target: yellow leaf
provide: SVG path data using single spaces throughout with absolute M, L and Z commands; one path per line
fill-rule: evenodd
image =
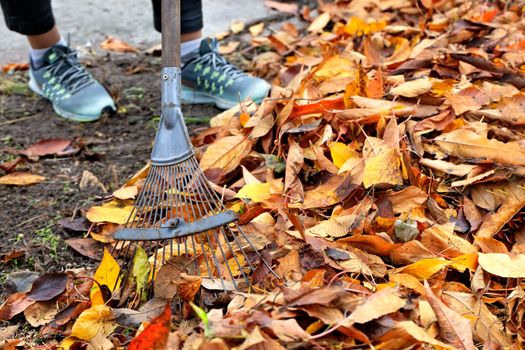
M 401 268 L 398 271 L 402 273 L 411 275 L 421 280 L 425 280 L 429 278 L 433 275 L 452 263 L 444 259 L 436 258 L 429 258 L 427 259 L 422 259 L 416 262 Z
M 336 143 L 333 143 L 329 146 L 333 163 L 337 168 L 341 168 L 344 163 L 351 157 L 355 154 L 357 153 L 354 151 L 348 146 L 343 143 L 339 142 L 334 142 Z
M 75 343 L 82 342 L 82 340 L 75 337 L 72 337 L 70 336 L 63 339 L 60 344 L 59 347 L 61 350 L 69 350 Z
M 366 188 L 379 185 L 386 185 L 390 186 L 395 185 L 401 185 L 403 182 L 400 169 L 400 158 L 398 152 L 393 148 L 385 144 L 383 140 L 377 138 L 369 137 L 365 142 L 363 153 L 365 160 L 365 165 L 363 183 Z
M 494 253 L 478 253 L 478 262 L 482 269 L 494 275 L 507 278 L 525 278 L 525 254 L 516 254 Z
M 95 305 L 81 313 L 75 322 L 72 328 L 71 336 L 84 340 L 90 340 L 99 334 L 108 335 L 118 326 L 114 321 L 113 323 L 114 317 L 109 306 L 103 305 Z
M 236 169 L 244 157 L 248 155 L 252 147 L 252 142 L 247 138 L 241 135 L 236 136 L 230 136 L 222 138 L 216 141 L 209 146 L 204 153 L 200 161 L 200 165 L 203 171 L 204 170 L 217 168 L 222 170 L 222 173 L 226 174 Z
M 237 34 L 243 31 L 245 27 L 245 23 L 241 21 L 237 21 L 233 23 L 232 23 L 230 27 L 230 30 L 233 32 L 231 33 Z
M 264 22 L 261 22 L 259 23 L 249 27 L 249 30 L 252 36 L 257 36 L 263 32 L 264 28 Z
M 117 262 L 109 252 L 107 249 L 104 249 L 104 253 L 103 258 L 99 266 L 96 271 L 93 279 L 101 285 L 105 285 L 112 291 L 119 286 L 117 282 L 119 277 L 120 268 Z M 95 282 L 90 292 L 90 298 L 93 305 L 100 305 L 104 303 L 100 289 Z
M 282 182 L 281 184 L 280 191 L 273 191 L 275 190 L 270 183 L 249 183 L 239 190 L 238 194 L 235 196 L 238 198 L 249 199 L 255 203 L 263 201 L 270 198 L 274 194 L 282 194 Z
M 118 224 L 125 224 L 127 221 L 133 209 L 133 206 L 126 206 L 122 208 L 118 208 L 99 206 L 92 206 L 86 214 L 86 217 L 90 222 L 95 223 L 106 222 Z
M 403 273 L 389 273 L 389 280 L 402 286 L 414 290 L 420 294 L 424 294 L 424 287 L 419 281 L 417 278 L 409 274 Z
M 337 76 L 341 78 L 346 77 L 353 77 L 354 75 L 353 71 L 355 66 L 354 62 L 346 58 L 342 58 L 342 57 L 338 55 L 334 55 L 327 60 L 322 65 L 314 74 L 315 77 L 320 80 L 329 79 L 335 78 Z
M 386 22 L 384 20 L 380 21 L 374 21 L 366 22 L 362 19 L 358 17 L 352 17 L 345 26 L 344 31 L 351 35 L 365 35 L 371 33 L 377 32 L 381 30 L 386 26 Z
M 24 186 L 36 184 L 41 182 L 45 180 L 46 178 L 42 176 L 23 172 L 14 172 L 0 177 L 0 185 L 9 185 Z
M 463 272 L 468 268 L 470 271 L 475 272 L 478 266 L 478 254 L 476 253 L 468 253 L 451 259 L 452 262 L 450 266 L 455 269 L 461 272 Z
M 138 193 L 138 187 L 136 186 L 127 186 L 129 187 L 124 187 L 117 190 L 113 192 L 113 196 L 117 198 L 122 200 L 131 199 L 135 198 L 135 197 Z

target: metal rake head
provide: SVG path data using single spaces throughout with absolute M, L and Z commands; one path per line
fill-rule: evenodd
M 122 262 L 122 280 L 127 281 L 138 246 L 142 248 L 150 258 L 153 280 L 158 269 L 173 257 L 184 257 L 194 273 L 202 277 L 204 286 L 211 285 L 217 290 L 229 291 L 234 290 L 247 290 L 251 285 L 250 276 L 255 270 L 258 264 L 262 264 L 272 272 L 270 263 L 264 260 L 255 245 L 235 222 L 237 215 L 233 212 L 225 209 L 218 195 L 209 185 L 195 158 L 191 157 L 181 163 L 165 166 L 153 165 L 138 195 L 135 206 L 124 229 L 117 231 L 115 235 L 117 242 L 115 246 L 117 258 Z

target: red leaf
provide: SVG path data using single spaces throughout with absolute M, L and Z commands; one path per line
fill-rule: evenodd
M 170 330 L 171 314 L 171 310 L 168 302 L 163 313 L 153 320 L 150 325 L 146 327 L 146 329 L 129 344 L 128 350 L 162 350 L 166 348 L 166 346 Z
M 46 139 L 48 140 L 43 140 L 36 143 L 30 146 L 26 149 L 20 152 L 20 153 L 29 157 L 37 157 L 54 154 L 58 153 L 65 150 L 71 143 L 71 141 L 63 139 Z

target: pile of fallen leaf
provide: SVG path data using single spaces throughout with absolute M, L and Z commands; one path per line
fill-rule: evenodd
M 524 9 L 519 2 L 372 0 L 320 2 L 317 15 L 303 7 L 300 14 L 308 24 L 302 29 L 289 22 L 266 36 L 253 29 L 254 69 L 257 73 L 275 77 L 271 94 L 259 107 L 248 101 L 211 119 L 210 127 L 193 138 L 201 166 L 230 209 L 237 210 L 248 234 L 261 233 L 268 239 L 265 251 L 281 281 L 268 275 L 252 294 L 217 295 L 199 306 L 192 303 L 199 288 L 198 276 L 159 274 L 166 284 L 170 275 L 184 303 L 174 316 L 161 298 L 138 301 L 139 311 L 113 306 L 111 295 L 119 286 L 119 264 L 107 250 L 94 277 L 82 271 L 43 275 L 31 284 L 18 281 L 17 290 L 0 308 L 0 318 L 5 320 L 23 312 L 29 324 L 40 328 L 40 337 L 66 336 L 60 345 L 67 350 L 83 345 L 97 350 L 126 345 L 131 349 L 202 349 L 363 348 L 390 349 L 423 348 L 454 349 L 521 349 L 525 335 L 525 219 L 520 211 L 525 205 L 525 128 L 525 71 Z M 149 168 L 145 168 L 114 194 L 112 199 L 88 210 L 85 217 L 93 223 L 87 239 L 111 244 L 114 231 L 125 223 Z M 148 283 L 147 255 L 136 272 L 138 283 Z

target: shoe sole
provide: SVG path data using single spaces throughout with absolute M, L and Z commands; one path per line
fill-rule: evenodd
M 187 104 L 212 104 L 216 105 L 219 109 L 229 109 L 237 105 L 238 102 L 233 103 L 233 102 L 220 98 L 216 96 L 190 89 L 183 86 L 181 90 L 181 95 L 182 103 Z
M 95 117 L 91 116 L 84 116 L 68 112 L 58 107 L 45 95 L 36 82 L 30 71 L 28 76 L 30 77 L 28 85 L 29 87 L 34 93 L 47 100 L 52 104 L 53 109 L 57 115 L 64 119 L 77 122 L 84 123 L 93 122 L 101 118 L 99 116 Z

